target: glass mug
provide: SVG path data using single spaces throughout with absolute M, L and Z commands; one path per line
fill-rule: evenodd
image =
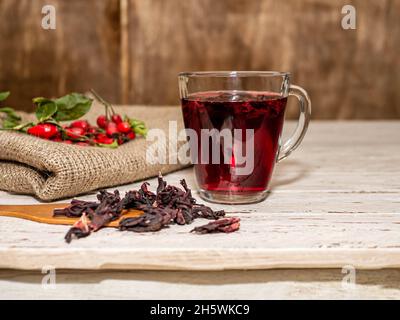
M 290 84 L 290 74 L 285 72 L 232 71 L 224 72 L 184 72 L 179 74 L 179 88 L 184 122 L 188 139 L 190 153 L 201 198 L 208 201 L 220 203 L 239 204 L 263 201 L 268 195 L 268 186 L 276 163 L 284 159 L 299 146 L 307 130 L 311 113 L 311 103 L 306 91 L 300 87 Z M 291 138 L 281 145 L 281 135 L 288 96 L 294 96 L 299 100 L 300 115 L 297 127 Z

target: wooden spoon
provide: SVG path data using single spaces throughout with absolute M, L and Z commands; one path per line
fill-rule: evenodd
M 66 208 L 69 204 L 63 203 L 58 203 L 56 204 L 50 204 L 28 205 L 0 205 L 0 216 L 5 216 L 19 218 L 37 222 L 41 223 L 61 225 L 73 225 L 80 218 L 57 217 L 53 217 L 53 213 L 54 209 Z M 140 216 L 144 212 L 137 210 L 131 210 L 123 212 L 120 218 L 105 225 L 107 227 L 118 227 L 120 220 L 126 218 L 131 217 L 135 217 Z

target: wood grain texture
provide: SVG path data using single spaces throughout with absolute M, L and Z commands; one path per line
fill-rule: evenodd
M 73 91 L 84 92 L 93 87 L 108 99 L 118 100 L 120 93 L 120 76 L 119 61 L 120 57 L 119 0 L 100 1 L 96 0 L 66 0 L 0 0 L 0 86 L 1 90 L 10 90 L 12 94 L 7 103 L 23 110 L 32 110 L 32 98 L 38 96 L 50 97 L 63 95 Z M 49 4 L 54 5 L 56 9 L 57 25 L 55 30 L 44 30 L 41 26 L 41 21 L 43 17 L 41 13 L 42 7 Z
M 216 2 L 211 0 L 168 1 L 156 0 L 147 1 L 130 0 L 130 67 L 129 102 L 149 104 L 175 104 L 178 98 L 176 87 L 176 74 L 181 71 L 206 70 L 275 70 L 292 71 L 294 82 L 309 90 L 314 106 L 313 117 L 324 119 L 334 118 L 347 119 L 400 118 L 400 94 L 397 89 L 400 82 L 400 60 L 398 54 L 400 47 L 400 30 L 395 12 L 400 12 L 400 1 L 294 0 L 287 1 L 265 0 L 229 0 Z M 357 8 L 358 30 L 345 31 L 341 28 L 342 6 L 352 3 Z M 294 117 L 297 113 L 297 108 L 289 108 L 288 117 Z
M 243 271 L 205 272 L 125 271 L 104 271 L 90 272 L 79 270 L 72 271 L 56 270 L 56 287 L 42 286 L 43 274 L 39 271 L 0 270 L 0 299 L 151 299 L 171 299 L 196 300 L 209 299 L 213 300 L 230 299 L 379 299 L 400 299 L 400 270 L 361 271 L 357 269 L 355 276 L 356 283 L 354 287 L 343 285 L 344 274 L 341 269 L 308 269 L 310 270 L 298 269 L 294 270 L 265 270 Z
M 0 268 L 39 269 L 46 263 L 58 268 L 89 269 L 222 270 L 227 269 L 312 268 L 340 268 L 348 264 L 360 269 L 400 268 L 400 182 L 398 178 L 400 131 L 400 122 L 313 122 L 303 145 L 286 160 L 277 166 L 269 198 L 261 203 L 241 206 L 213 205 L 215 209 L 225 209 L 229 215 L 239 216 L 242 220 L 240 231 L 232 234 L 197 235 L 188 233 L 193 227 L 205 223 L 199 219 L 191 226 L 172 226 L 158 233 L 136 234 L 109 229 L 102 230 L 85 239 L 74 241 L 69 246 L 62 241 L 67 228 L 60 226 L 49 226 L 0 216 Z M 0 204 L 20 203 L 31 204 L 38 202 L 33 198 L 0 192 Z M 166 178 L 169 183 L 177 185 L 183 176 L 190 186 L 196 186 L 191 169 L 169 174 Z M 119 188 L 122 192 L 139 187 L 137 183 Z M 94 199 L 95 195 L 87 195 L 83 199 Z M 156 180 L 151 179 L 152 188 L 156 187 Z M 287 128 L 288 133 L 294 124 L 288 123 Z
M 286 1 L 270 0 L 186 0 L 90 0 L 86 1 L 76 0 L 0 0 L 0 88 L 12 90 L 14 94 L 9 102 L 26 110 L 30 108 L 30 97 L 38 95 L 59 95 L 72 90 L 85 91 L 92 86 L 113 102 L 128 104 L 178 104 L 177 73 L 181 71 L 200 70 L 281 70 L 293 72 L 293 82 L 309 90 L 313 103 L 313 117 L 317 119 L 400 119 L 400 57 L 400 26 L 397 21 L 400 10 L 400 0 L 290 0 Z M 58 21 L 57 31 L 43 31 L 40 26 L 42 4 L 56 4 Z M 357 30 L 345 30 L 341 28 L 342 6 L 353 4 L 357 10 Z M 294 118 L 297 114 L 297 108 L 291 105 L 287 117 Z

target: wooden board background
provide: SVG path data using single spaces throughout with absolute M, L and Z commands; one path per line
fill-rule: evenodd
M 177 75 L 178 71 L 197 70 L 287 70 L 293 72 L 293 82 L 303 86 L 309 91 L 313 101 L 313 117 L 321 119 L 400 119 L 400 26 L 398 22 L 400 0 L 289 0 L 285 1 L 271 0 L 96 0 L 0 0 L 0 89 L 14 92 L 8 103 L 25 110 L 31 110 L 30 98 L 34 96 L 61 95 L 71 91 L 86 91 L 93 86 L 108 99 L 116 103 L 143 104 L 178 104 Z M 54 4 L 57 10 L 57 30 L 43 30 L 41 26 L 41 7 L 46 4 Z M 357 10 L 357 30 L 342 30 L 341 25 L 341 8 L 347 4 L 353 4 Z M 289 118 L 297 115 L 296 109 L 292 104 L 288 111 Z

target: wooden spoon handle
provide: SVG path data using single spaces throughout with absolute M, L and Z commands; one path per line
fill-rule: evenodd
M 70 204 L 60 203 L 57 204 L 50 204 L 28 205 L 0 205 L 0 216 L 5 216 L 19 218 L 23 219 L 37 222 L 41 223 L 61 225 L 73 225 L 79 218 L 57 217 L 53 217 L 53 213 L 54 209 L 64 208 Z M 137 210 L 129 210 L 122 215 L 120 219 L 113 221 L 106 225 L 106 227 L 118 227 L 120 220 L 129 217 L 135 217 L 139 216 L 144 212 Z

